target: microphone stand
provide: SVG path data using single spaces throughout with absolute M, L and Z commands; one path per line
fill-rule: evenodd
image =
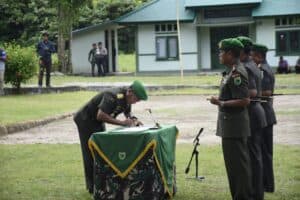
M 194 148 L 189 162 L 187 167 L 185 171 L 185 172 L 187 175 L 190 169 L 190 166 L 194 156 L 195 156 L 195 168 L 196 166 L 195 171 L 196 169 L 195 178 L 196 180 L 201 181 L 205 179 L 205 177 L 203 176 L 198 176 L 198 159 L 199 153 L 197 149 L 198 146 L 200 146 L 199 139 L 199 137 L 203 130 L 203 128 L 201 128 L 198 134 L 194 140 L 193 143 L 194 144 Z
M 152 128 L 157 129 L 161 128 L 160 124 L 155 120 L 152 114 L 152 110 L 149 108 L 147 109 L 146 109 L 149 113 L 151 118 L 153 121 L 155 125 L 156 126 Z

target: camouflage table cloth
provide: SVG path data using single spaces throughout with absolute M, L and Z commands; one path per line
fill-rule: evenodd
M 116 200 L 127 199 L 131 200 L 140 199 L 167 199 L 173 196 L 175 192 L 175 154 L 176 138 L 178 131 L 175 126 L 163 126 L 158 129 L 150 129 L 139 131 L 131 131 L 131 129 L 124 129 L 122 132 L 118 129 L 108 132 L 94 133 L 89 140 L 89 146 L 94 158 L 94 178 L 95 182 L 94 189 L 94 199 L 112 199 Z

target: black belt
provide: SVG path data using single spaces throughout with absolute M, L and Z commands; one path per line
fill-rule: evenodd
M 244 111 L 245 109 L 246 108 L 242 108 L 228 107 L 221 107 L 220 110 L 222 112 L 235 114 L 233 113 L 239 113 Z

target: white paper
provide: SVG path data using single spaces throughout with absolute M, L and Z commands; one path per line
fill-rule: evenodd
M 147 130 L 153 127 L 147 126 L 140 126 L 138 127 L 130 127 L 121 129 L 116 131 L 117 132 L 137 132 L 141 131 L 139 132 Z

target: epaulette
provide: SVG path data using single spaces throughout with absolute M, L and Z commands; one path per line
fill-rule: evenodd
M 231 76 L 231 77 L 236 78 L 234 77 L 239 77 L 240 75 L 239 71 L 235 69 L 233 69 Z
M 123 99 L 124 98 L 124 94 L 120 93 L 117 94 L 117 99 Z

